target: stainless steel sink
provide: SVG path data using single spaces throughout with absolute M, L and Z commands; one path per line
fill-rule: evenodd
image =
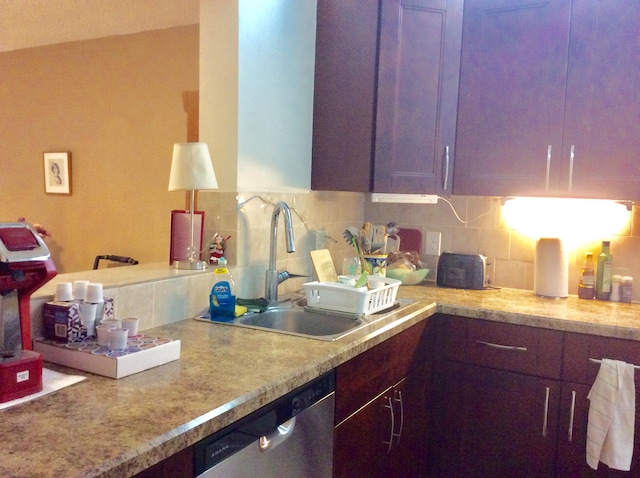
M 230 322 L 212 322 L 230 325 L 257 329 L 327 341 L 334 341 L 363 328 L 367 327 L 391 314 L 400 310 L 415 302 L 408 299 L 400 299 L 390 308 L 377 313 L 362 317 L 357 317 L 339 312 L 317 311 L 305 307 L 305 300 L 290 302 L 288 307 L 277 307 L 264 312 L 247 314 Z M 211 322 L 206 313 L 195 319 Z
M 273 309 L 260 313 L 241 316 L 236 322 L 241 325 L 250 326 L 274 330 L 286 333 L 317 337 L 326 337 L 341 336 L 364 323 L 361 319 L 344 316 L 332 315 L 310 311 L 303 308 L 293 308 L 289 309 Z

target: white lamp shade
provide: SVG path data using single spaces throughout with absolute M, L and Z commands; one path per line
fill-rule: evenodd
M 201 142 L 196 142 L 192 143 L 176 143 L 174 145 L 168 191 L 184 190 L 211 190 L 218 189 L 218 185 L 208 148 L 207 143 Z

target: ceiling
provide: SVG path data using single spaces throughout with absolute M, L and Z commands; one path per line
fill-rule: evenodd
M 0 52 L 66 42 L 111 36 L 199 23 L 199 0 L 0 0 Z

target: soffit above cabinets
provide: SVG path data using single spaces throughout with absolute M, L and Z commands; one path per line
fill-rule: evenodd
M 85 0 L 66 0 L 62 1 L 40 0 L 0 0 L 0 52 L 8 51 L 60 43 L 127 34 L 199 23 L 199 0 L 100 0 L 89 2 Z

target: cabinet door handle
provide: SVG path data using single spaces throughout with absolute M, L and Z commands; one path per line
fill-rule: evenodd
M 572 443 L 573 434 L 574 414 L 575 410 L 576 392 L 577 391 L 572 391 L 572 397 L 570 411 L 570 418 L 568 432 L 568 441 Z
M 570 152 L 569 173 L 569 191 L 572 191 L 573 169 L 574 170 L 575 149 L 575 145 L 571 145 Z
M 552 153 L 552 145 L 548 145 L 547 155 L 546 170 L 546 179 L 545 190 L 549 191 L 550 172 Z
M 448 187 L 449 168 L 450 162 L 449 146 L 445 146 L 445 165 L 444 169 L 443 186 L 443 190 L 446 191 Z
M 392 399 L 391 397 L 385 397 L 388 402 L 383 406 L 389 409 L 390 417 L 390 431 L 389 440 L 383 442 L 384 445 L 388 445 L 387 454 L 389 454 L 391 450 L 393 443 L 395 424 L 394 409 Z
M 395 401 L 398 402 L 400 410 L 400 421 L 398 433 L 394 433 L 393 435 L 396 439 L 396 445 L 399 445 L 401 436 L 403 431 L 404 421 L 404 407 L 402 395 L 402 392 L 399 390 L 395 392 L 397 394 L 397 398 L 395 398 Z
M 487 346 L 493 348 L 504 350 L 509 350 L 525 352 L 527 351 L 527 347 L 519 346 L 515 346 L 499 344 L 484 341 L 476 339 L 476 342 Z
M 544 413 L 542 431 L 542 438 L 546 438 L 547 434 L 548 412 L 550 389 L 549 387 L 546 387 L 546 395 L 545 400 Z

